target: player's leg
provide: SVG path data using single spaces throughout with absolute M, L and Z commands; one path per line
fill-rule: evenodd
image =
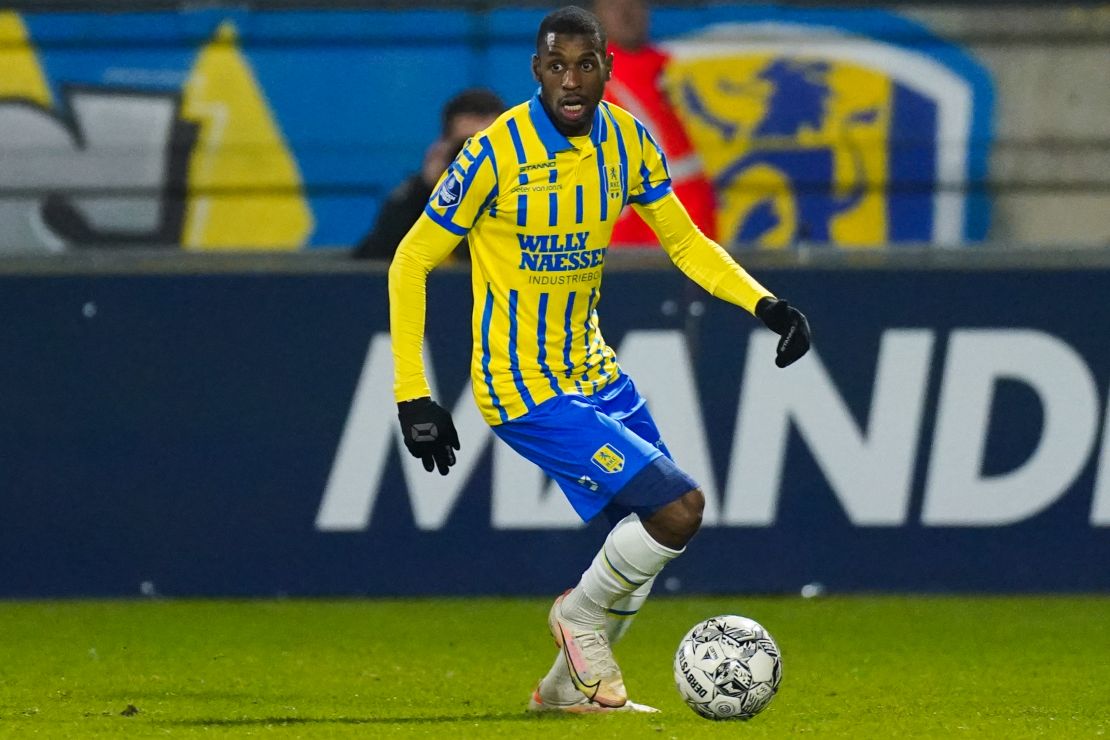
M 620 384 L 614 384 L 615 391 L 603 394 L 600 400 L 603 408 L 608 415 L 619 421 L 670 459 L 674 458 L 667 446 L 645 400 L 638 392 L 632 379 L 626 375 Z M 655 581 L 654 577 L 627 597 L 611 606 L 606 619 L 606 630 L 613 645 L 625 636 L 650 593 Z M 612 527 L 630 513 L 631 509 L 611 501 L 604 512 Z
M 615 602 L 607 609 L 605 617 L 605 631 L 611 645 L 622 639 L 630 627 L 635 617 L 649 596 L 656 577 L 652 576 L 631 593 Z M 546 697 L 548 704 L 552 706 L 578 704 L 580 694 L 574 683 L 566 661 L 561 653 L 556 656 L 552 666 L 542 680 L 532 702 L 541 701 L 541 697 Z
M 557 601 L 552 611 L 552 621 L 573 625 L 607 625 L 612 618 L 630 619 L 647 597 L 653 580 L 668 563 L 682 552 L 699 527 L 704 506 L 704 496 L 693 481 L 668 458 L 660 455 L 617 494 L 626 500 L 634 511 L 610 531 L 602 547 L 575 587 Z M 580 657 L 568 654 L 567 659 L 574 680 L 574 662 Z M 583 682 L 575 680 L 581 691 Z
M 541 711 L 541 705 L 549 709 L 576 707 L 591 704 L 577 688 L 573 681 L 566 661 L 561 651 L 555 655 L 552 665 L 538 686 L 532 701 L 532 710 Z M 605 632 L 612 646 L 625 636 L 633 621 L 648 596 L 655 581 L 654 576 L 632 593 L 615 603 L 608 609 L 604 626 Z M 637 711 L 652 711 L 651 707 L 635 705 Z M 582 711 L 577 709 L 564 709 L 564 711 Z
M 582 708 L 597 704 L 586 699 L 574 684 L 566 661 L 561 651 L 555 655 L 553 663 L 535 691 L 529 707 L 534 711 L 588 711 Z M 625 636 L 639 610 L 647 599 L 655 580 L 654 576 L 638 589 L 609 608 L 604 625 L 605 631 L 611 645 L 615 644 Z M 654 708 L 629 702 L 631 710 L 651 712 Z
M 643 527 L 653 541 L 680 551 L 684 548 L 700 527 L 705 504 L 704 495 L 700 489 L 694 488 L 654 512 L 643 520 Z
M 622 676 L 613 659 L 605 624 L 610 608 L 647 584 L 673 559 L 681 554 L 685 542 L 692 535 L 701 516 L 691 517 L 702 497 L 700 491 L 688 488 L 690 481 L 669 459 L 659 456 L 621 491 L 650 501 L 661 494 L 674 498 L 655 512 L 630 515 L 611 531 L 599 551 L 574 588 L 555 601 L 548 622 L 567 663 L 572 681 L 586 696 L 605 705 L 619 706 L 627 697 Z M 657 531 L 667 534 L 668 544 L 660 542 L 650 534 L 641 518 L 658 523 Z M 665 515 L 659 516 L 661 509 L 670 509 Z
M 551 609 L 550 626 L 562 651 L 537 689 L 532 702 L 534 711 L 541 702 L 549 706 L 575 707 L 593 703 L 611 707 L 628 706 L 622 675 L 611 653 L 609 636 L 614 629 L 619 632 L 622 620 L 626 625 L 632 614 L 614 615 L 618 611 L 631 611 L 647 597 L 655 577 L 665 564 L 679 553 L 651 540 L 638 516 L 632 513 L 613 528 L 576 586 L 557 600 Z M 629 711 L 653 711 L 650 707 L 631 705 Z M 626 608 L 622 610 L 615 608 L 618 603 Z
M 609 608 L 606 618 L 605 628 L 611 644 L 615 644 L 625 637 L 632 623 L 649 596 L 656 579 L 654 576 L 626 597 L 615 603 Z
M 673 502 L 654 509 L 655 500 L 644 500 L 634 485 L 629 491 L 613 498 L 603 511 L 615 528 L 636 511 L 644 517 L 644 530 L 658 543 L 680 550 L 699 528 L 705 499 L 699 490 L 689 490 Z M 673 459 L 644 400 L 629 377 L 625 377 L 593 399 L 608 416 L 617 421 L 658 450 L 669 460 Z M 623 638 L 648 596 L 655 581 L 654 575 L 632 592 L 610 605 L 606 611 L 605 629 L 611 645 Z M 573 681 L 564 661 L 558 657 L 540 686 L 551 692 L 566 694 Z
M 554 711 L 573 712 L 596 711 L 597 704 L 586 699 L 573 683 L 569 669 L 561 651 L 555 655 L 552 665 L 537 687 L 529 704 L 530 711 Z M 641 607 L 647 598 L 655 581 L 654 576 L 627 596 L 615 603 L 608 609 L 605 622 L 605 631 L 611 645 L 615 644 L 624 637 Z M 612 504 L 603 510 L 611 526 L 615 526 L 632 512 L 616 504 Z M 652 712 L 654 708 L 629 701 L 626 705 L 633 711 Z
M 587 520 L 613 502 L 634 512 L 613 529 L 575 588 L 554 604 L 549 621 L 553 635 L 563 651 L 573 682 L 584 695 L 606 706 L 620 706 L 627 700 L 622 677 L 612 655 L 605 627 L 608 610 L 637 591 L 645 597 L 649 581 L 673 558 L 696 529 L 700 516 L 701 496 L 696 484 L 656 447 L 604 412 L 596 398 L 556 397 L 521 418 L 494 428 L 498 436 L 557 480 L 578 513 Z M 644 404 L 632 388 L 623 397 Z M 654 537 L 644 526 L 649 521 Z

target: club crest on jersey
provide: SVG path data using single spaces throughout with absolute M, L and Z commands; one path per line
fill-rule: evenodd
M 622 453 L 611 445 L 606 443 L 593 454 L 591 461 L 602 470 L 607 473 L 617 473 L 623 470 L 625 459 Z
M 437 195 L 437 200 L 440 206 L 449 207 L 458 203 L 461 197 L 462 184 L 454 172 L 450 172 L 440 186 Z
M 622 193 L 621 180 L 621 173 L 622 169 L 620 164 L 606 165 L 606 187 L 609 199 L 619 199 Z

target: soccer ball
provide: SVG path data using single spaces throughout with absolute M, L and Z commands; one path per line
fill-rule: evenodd
M 767 706 L 779 687 L 782 673 L 780 651 L 770 634 L 754 620 L 736 615 L 723 615 L 708 619 L 696 625 L 682 638 L 674 657 L 674 675 L 678 691 L 689 706 L 702 717 L 715 720 L 751 718 Z

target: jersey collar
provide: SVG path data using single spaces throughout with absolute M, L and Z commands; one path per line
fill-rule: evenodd
M 539 98 L 538 90 L 529 102 L 529 115 L 534 128 L 539 136 L 547 151 L 549 157 L 553 157 L 556 152 L 564 151 L 574 148 L 568 139 L 558 131 L 550 119 Z M 593 145 L 598 146 L 607 139 L 608 128 L 605 118 L 602 114 L 601 109 L 605 102 L 600 102 L 595 112 L 589 136 Z

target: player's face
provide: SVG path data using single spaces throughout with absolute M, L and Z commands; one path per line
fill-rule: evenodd
M 557 129 L 565 136 L 582 136 L 590 132 L 595 111 L 602 98 L 611 71 L 612 55 L 606 56 L 596 38 L 584 35 L 550 33 L 541 43 L 532 62 L 534 76 L 541 86 L 540 96 Z

